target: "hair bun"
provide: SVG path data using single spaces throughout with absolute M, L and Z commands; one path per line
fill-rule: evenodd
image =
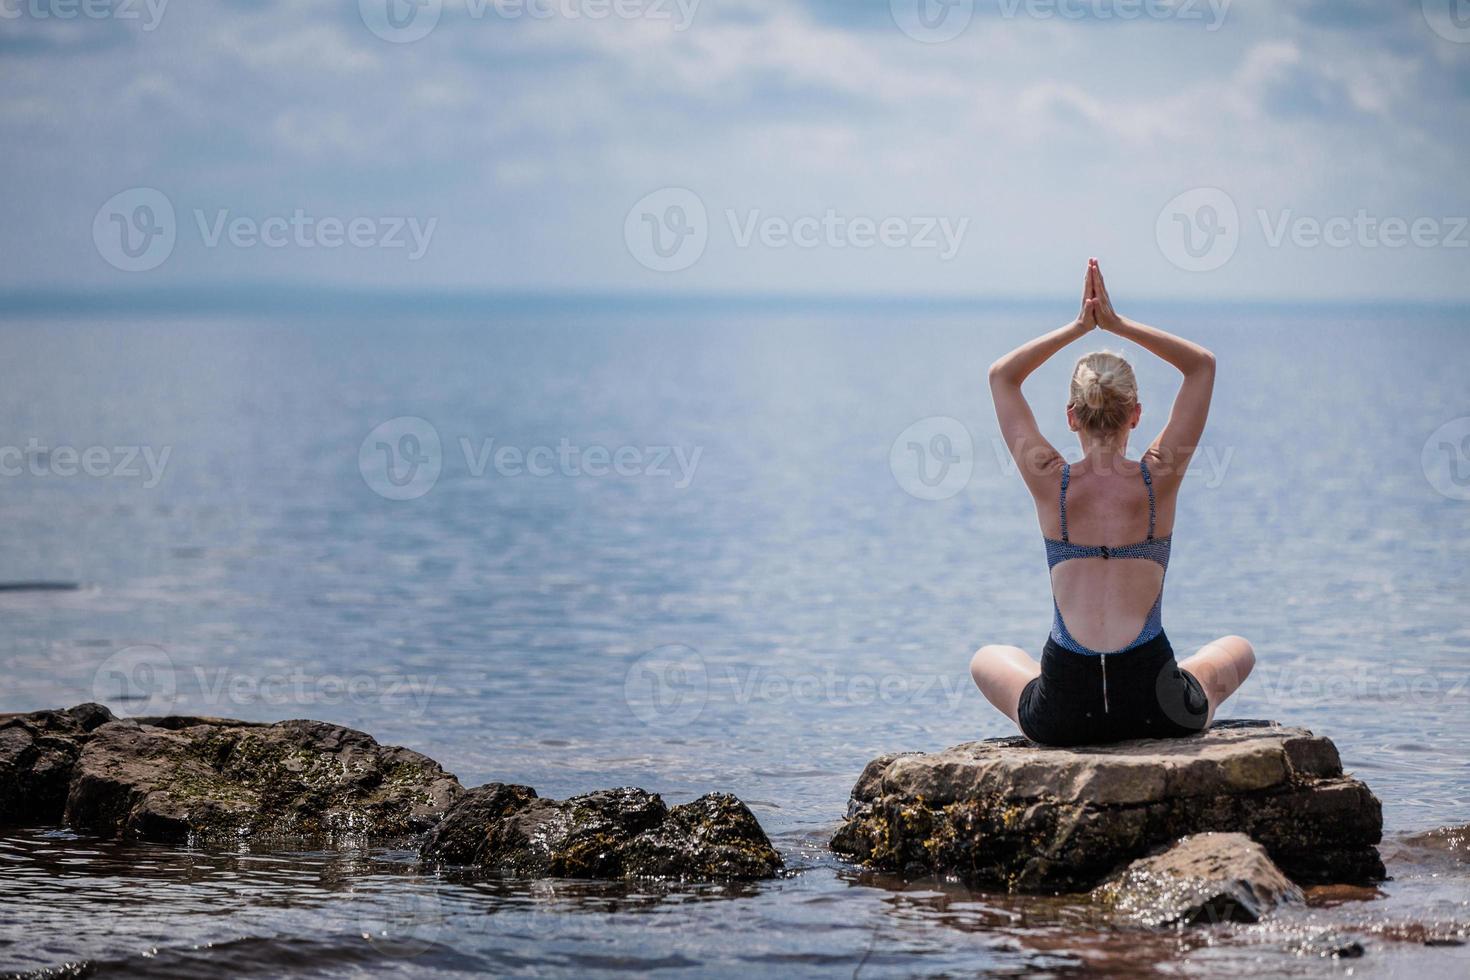
M 1084 400 L 1089 408 L 1102 409 L 1107 401 L 1108 391 L 1112 384 L 1113 378 L 1111 373 L 1103 373 L 1095 371 L 1089 371 L 1089 375 L 1084 384 L 1083 390 Z
M 1137 402 L 1137 385 L 1131 366 L 1119 355 L 1109 352 L 1097 352 L 1086 356 L 1079 360 L 1073 376 L 1069 406 L 1083 427 L 1092 432 L 1111 433 L 1125 425 Z

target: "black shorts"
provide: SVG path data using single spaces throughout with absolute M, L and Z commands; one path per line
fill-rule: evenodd
M 1106 743 L 1138 738 L 1173 738 L 1196 734 L 1206 727 L 1208 705 L 1201 684 L 1192 674 L 1179 668 L 1165 634 L 1131 650 L 1103 657 L 1076 654 L 1061 647 L 1049 638 L 1042 654 L 1040 676 L 1024 687 L 1017 710 L 1022 731 L 1030 740 L 1050 746 L 1071 746 Z M 1104 669 L 1106 673 L 1106 700 L 1104 694 Z

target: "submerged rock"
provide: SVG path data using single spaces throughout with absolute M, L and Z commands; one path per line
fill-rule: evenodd
M 1470 824 L 1459 826 L 1449 826 L 1411 835 L 1405 838 L 1403 843 L 1409 846 L 1440 854 L 1464 863 L 1470 863 Z
M 172 843 L 193 839 L 293 838 L 321 841 L 346 835 L 382 841 L 424 832 L 462 790 L 457 780 L 428 757 L 404 748 L 383 746 L 362 732 L 312 720 L 262 724 L 212 718 L 177 717 L 118 720 L 103 706 L 86 703 L 69 710 L 0 715 L 0 824 L 67 824 L 76 829 L 111 837 Z
M 1385 871 L 1374 845 L 1382 838 L 1381 804 L 1362 782 L 1344 774 L 1335 745 L 1307 731 L 1266 722 L 1220 722 L 1202 735 L 1184 739 L 1144 740 L 1070 749 L 1045 748 L 1019 737 L 967 743 L 937 753 L 885 755 L 869 763 L 852 792 L 847 819 L 831 841 L 833 849 L 879 869 L 920 874 L 955 874 L 970 883 L 1026 892 L 1088 891 L 1123 866 L 1189 834 L 1238 831 L 1258 842 L 1289 877 L 1300 883 L 1381 881 Z
M 553 876 L 575 878 L 668 878 L 710 880 L 747 880 L 774 876 L 782 862 L 750 810 L 734 796 L 714 793 L 669 810 L 659 796 L 634 788 L 605 790 L 560 801 L 537 797 L 530 787 L 494 783 L 465 792 L 429 835 L 420 853 L 424 862 L 481 866 L 520 876 Z
M 0 825 L 60 823 L 77 762 L 90 731 L 115 719 L 106 707 L 89 703 L 66 710 L 0 715 Z
M 1094 897 L 1111 908 L 1122 922 L 1151 926 L 1174 924 L 1213 924 L 1227 921 L 1253 923 L 1281 904 L 1302 903 L 1303 894 L 1270 859 L 1263 847 L 1241 833 L 1204 833 L 1185 837 L 1162 853 L 1132 862 L 1123 872 L 1094 891 Z
M 1325 932 L 1307 937 L 1296 944 L 1295 953 L 1299 956 L 1326 959 L 1354 959 L 1363 957 L 1366 951 L 1361 942 L 1348 936 L 1330 932 Z

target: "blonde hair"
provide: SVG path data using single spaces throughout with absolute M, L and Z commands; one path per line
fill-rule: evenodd
M 1077 363 L 1070 385 L 1070 398 L 1068 404 L 1082 428 L 1096 434 L 1107 434 L 1115 432 L 1127 425 L 1138 400 L 1137 382 L 1131 365 L 1120 355 L 1105 350 L 1084 355 Z

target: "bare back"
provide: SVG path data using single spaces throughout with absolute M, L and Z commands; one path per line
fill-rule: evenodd
M 1059 629 L 1086 650 L 1107 652 L 1125 649 L 1143 635 L 1152 615 L 1158 614 L 1178 492 L 1163 492 L 1162 480 L 1145 479 L 1144 466 L 1117 456 L 1084 461 L 1066 468 L 1065 529 L 1063 525 L 1063 466 L 1056 466 L 1051 492 L 1035 498 L 1041 528 L 1048 541 L 1049 561 Z M 1150 495 L 1153 499 L 1153 527 L 1150 523 Z

